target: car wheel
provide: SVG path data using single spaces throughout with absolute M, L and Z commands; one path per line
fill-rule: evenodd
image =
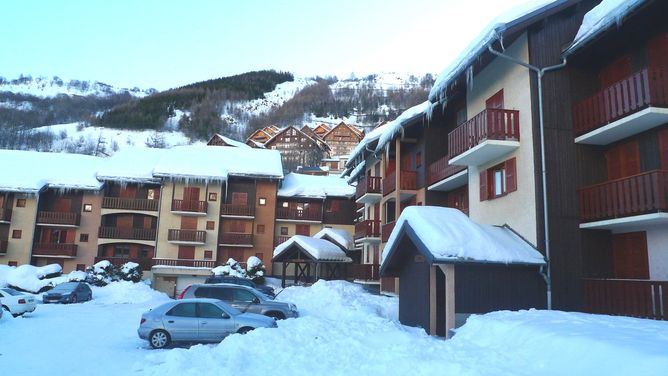
M 160 349 L 168 346 L 171 341 L 169 334 L 163 330 L 157 330 L 152 332 L 149 338 L 150 345 L 156 349 Z
M 77 300 L 77 295 L 73 294 L 71 297 L 70 301 L 72 302 L 70 303 L 77 303 L 78 299 Z
M 267 316 L 275 319 L 276 320 L 282 320 L 286 318 L 285 315 L 279 312 L 269 312 L 265 314 Z
M 249 327 L 243 327 L 238 330 L 239 335 L 240 334 L 245 334 L 253 330 L 255 328 Z

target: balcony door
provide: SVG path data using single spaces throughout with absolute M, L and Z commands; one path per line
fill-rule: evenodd
M 246 192 L 233 192 L 232 195 L 232 204 L 234 205 L 243 206 L 247 206 L 248 204 L 248 193 Z
M 504 107 L 504 101 L 503 88 L 486 100 L 486 109 L 503 109 Z
M 181 217 L 181 229 L 190 230 L 197 230 L 197 218 L 195 217 L 190 217 L 185 216 Z
M 613 246 L 613 270 L 614 278 L 629 279 L 649 279 L 649 272 L 646 233 L 643 231 L 620 234 L 614 234 L 612 238 Z
M 647 49 L 648 65 L 650 69 L 662 69 L 664 70 L 668 68 L 668 33 L 663 32 L 648 41 Z
M 69 198 L 59 197 L 55 199 L 53 208 L 54 208 L 55 213 L 56 212 L 66 213 L 71 211 L 71 201 L 73 201 Z
M 639 147 L 638 141 L 632 141 L 614 147 L 606 152 L 607 169 L 608 175 L 608 180 L 612 180 L 640 174 L 641 170 Z
M 185 260 L 193 260 L 195 257 L 195 247 L 193 246 L 179 246 L 178 249 L 178 259 Z
M 599 78 L 602 88 L 608 87 L 617 82 L 631 75 L 631 61 L 630 56 L 624 55 L 611 63 L 602 68 L 599 74 Z
M 310 225 L 306 224 L 297 224 L 296 227 L 296 232 L 295 230 L 296 235 L 299 235 L 310 236 Z

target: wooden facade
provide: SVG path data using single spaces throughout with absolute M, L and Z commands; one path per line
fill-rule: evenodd
M 322 138 L 327 144 L 331 150 L 330 153 L 333 156 L 346 156 L 350 154 L 353 149 L 357 146 L 364 136 L 364 132 L 353 125 L 349 125 L 343 122 L 341 122 L 322 136 Z
M 295 127 L 289 126 L 279 131 L 264 143 L 264 147 L 269 149 L 280 150 L 284 171 L 296 171 L 299 166 L 319 166 L 321 160 L 328 155 L 329 149 L 325 143 L 311 137 Z

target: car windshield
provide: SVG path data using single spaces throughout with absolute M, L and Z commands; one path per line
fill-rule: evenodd
M 15 296 L 23 295 L 23 293 L 22 293 L 10 288 L 3 288 L 2 291 L 3 291 L 10 295 Z
M 69 282 L 61 284 L 60 284 L 54 287 L 51 291 L 54 292 L 68 292 L 72 291 L 77 287 L 78 283 L 74 282 Z

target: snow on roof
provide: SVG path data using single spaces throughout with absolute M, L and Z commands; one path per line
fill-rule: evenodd
M 145 148 L 129 148 L 123 149 L 104 161 L 97 173 L 97 178 L 101 180 L 129 182 L 152 183 L 159 183 L 160 179 L 153 176 L 153 170 L 155 166 L 162 157 L 171 151 L 168 149 Z
M 451 208 L 427 206 L 409 206 L 402 212 L 389 238 L 385 249 L 389 251 L 383 253 L 382 269 L 399 244 L 398 238 L 404 224 L 410 226 L 432 256 L 435 262 L 455 262 L 460 261 L 512 264 L 513 263 L 541 265 L 545 263 L 544 257 L 531 245 L 507 227 L 475 223 L 459 210 Z
M 313 238 L 320 239 L 324 237 L 328 237 L 333 241 L 337 243 L 342 247 L 348 250 L 354 250 L 354 242 L 352 234 L 347 231 L 343 229 L 324 228 L 314 235 L 313 234 Z
M 217 133 L 213 136 L 215 137 L 216 136 L 220 138 L 227 144 L 231 146 L 245 148 L 251 147 L 246 144 L 242 142 L 238 141 L 235 140 Z
M 530 16 L 541 13 L 567 0 L 534 0 L 524 4 L 520 5 L 504 13 L 496 18 L 461 52 L 459 56 L 448 65 L 438 76 L 429 94 L 429 101 L 436 102 L 444 98 L 448 85 L 471 65 L 480 54 L 487 50 L 487 46 L 502 36 L 504 31 Z
M 429 100 L 407 109 L 394 120 L 388 123 L 387 126 L 381 135 L 375 150 L 377 154 L 384 148 L 386 144 L 392 140 L 396 134 L 402 130 L 404 126 L 408 124 L 417 118 L 424 115 L 431 110 L 432 104 Z
M 353 183 L 356 179 L 358 175 L 364 171 L 366 163 L 366 161 L 363 161 L 357 165 L 350 173 L 350 175 L 348 179 L 347 180 L 348 183 Z
M 353 164 L 357 156 L 365 150 L 368 145 L 378 140 L 386 129 L 388 129 L 391 123 L 385 123 L 375 128 L 365 135 L 363 139 L 359 142 L 349 155 L 349 159 L 346 165 L 349 166 Z
M 34 151 L 0 150 L 0 158 L 2 169 L 0 176 L 0 191 L 21 192 L 35 194 L 45 187 L 59 189 L 99 190 L 102 186 L 101 182 L 96 179 L 96 172 L 103 160 L 102 158 L 77 154 L 40 152 Z
M 583 21 L 570 47 L 565 51 L 564 55 L 569 55 L 573 53 L 584 46 L 593 39 L 614 25 L 620 26 L 625 17 L 647 1 L 644 0 L 605 0 L 585 14 Z
M 346 181 L 337 175 L 320 176 L 291 173 L 286 175 L 277 194 L 280 197 L 296 197 L 313 198 L 338 197 L 352 197 L 355 193 L 355 187 L 348 185 Z
M 276 247 L 273 254 L 273 258 L 275 259 L 291 247 L 296 244 L 311 256 L 315 261 L 329 261 L 352 262 L 352 260 L 336 245 L 329 241 L 310 237 L 302 235 L 294 235 L 289 239 Z
M 234 148 L 199 146 L 179 146 L 171 149 L 160 158 L 153 171 L 153 176 L 182 179 L 199 179 L 217 181 L 225 181 L 228 175 L 241 176 L 256 176 L 274 178 L 283 178 L 283 171 L 279 151 L 250 148 Z

